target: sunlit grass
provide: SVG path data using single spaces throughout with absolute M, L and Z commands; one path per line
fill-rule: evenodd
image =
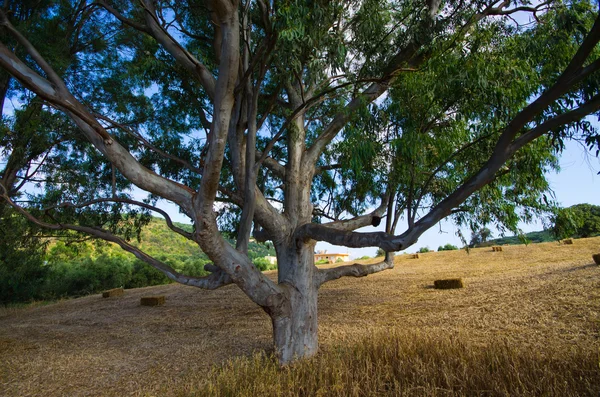
M 600 391 L 600 372 L 597 353 L 576 346 L 567 351 L 555 350 L 556 346 L 547 346 L 542 350 L 515 344 L 508 338 L 497 339 L 485 345 L 476 344 L 469 341 L 468 335 L 423 335 L 416 333 L 392 332 L 379 333 L 349 345 L 337 345 L 314 357 L 281 369 L 274 358 L 261 354 L 246 358 L 238 358 L 214 369 L 207 377 L 187 379 L 181 395 L 211 396 L 388 396 L 404 395 L 409 396 L 597 396 Z

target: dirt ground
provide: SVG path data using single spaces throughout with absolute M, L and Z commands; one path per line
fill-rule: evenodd
M 172 284 L 163 286 L 126 290 L 124 296 L 106 299 L 96 295 L 44 305 L 0 309 L 0 396 L 116 396 L 164 394 L 164 384 L 173 385 L 173 394 L 178 394 L 177 384 L 189 374 L 199 374 L 233 357 L 271 348 L 271 325 L 267 315 L 234 286 L 208 291 Z M 325 284 L 319 294 L 320 345 L 325 349 L 341 341 L 351 341 L 374 332 L 391 329 L 410 330 L 434 336 L 467 335 L 471 342 L 488 344 L 499 336 L 521 346 L 551 346 L 558 351 L 576 348 L 599 350 L 600 312 L 600 266 L 593 264 L 592 255 L 600 252 L 600 238 L 577 239 L 573 245 L 549 243 L 503 247 L 503 252 L 492 252 L 491 248 L 474 249 L 468 254 L 464 251 L 422 253 L 418 260 L 399 255 L 394 269 L 359 279 L 345 278 Z M 461 277 L 466 285 L 462 290 L 433 290 L 434 279 Z M 165 295 L 167 299 L 165 306 L 145 307 L 139 305 L 140 297 L 147 295 Z

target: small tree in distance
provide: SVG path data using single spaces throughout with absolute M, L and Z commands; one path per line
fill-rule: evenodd
M 438 249 L 438 251 L 443 251 L 458 250 L 458 247 L 453 245 L 449 243 L 443 246 L 440 246 Z
M 477 231 L 473 233 L 471 239 L 470 244 L 471 248 L 484 243 L 492 236 L 492 233 L 489 228 L 485 227 L 482 227 Z
M 351 248 L 376 247 L 388 253 L 412 247 L 423 233 L 448 216 L 459 224 L 484 224 L 494 221 L 514 229 L 519 219 L 544 210 L 540 200 L 548 185 L 543 172 L 554 167 L 564 139 L 577 138 L 597 147 L 600 137 L 585 117 L 600 109 L 598 42 L 600 27 L 596 6 L 587 1 L 550 1 L 532 5 L 525 1 L 354 1 L 263 1 L 215 0 L 204 3 L 142 0 L 138 2 L 105 1 L 5 2 L 0 13 L 0 63 L 3 98 L 35 99 L 44 113 L 70 122 L 71 133 L 62 135 L 30 157 L 30 161 L 5 168 L 0 175 L 0 197 L 24 218 L 48 230 L 91 236 L 113 242 L 178 283 L 209 290 L 234 283 L 271 317 L 275 347 L 282 364 L 318 352 L 317 290 L 325 283 L 346 276 L 360 277 L 394 267 L 391 255 L 376 264 L 352 264 L 319 270 L 314 264 L 314 250 L 317 240 Z M 204 267 L 212 274 L 202 277 L 183 274 L 128 242 L 140 216 L 123 217 L 123 211 L 157 212 L 164 216 L 171 230 L 197 243 L 213 263 Z M 250 235 L 261 241 L 271 240 L 277 253 L 277 281 L 270 280 L 248 258 Z M 158 198 L 174 202 L 193 224 L 193 231 L 178 228 L 159 204 Z M 29 143 L 20 144 L 7 126 L 2 131 L 2 156 L 19 159 Z M 63 128 L 47 120 L 27 127 L 36 143 Z M 26 182 L 38 183 L 40 189 L 22 201 L 18 192 Z M 514 24 L 511 14 L 527 13 L 533 21 L 523 28 Z M 385 219 L 385 232 L 357 232 L 361 227 L 378 225 Z M 133 185 L 149 195 L 142 201 L 131 198 Z M 230 245 L 222 233 L 236 234 L 235 246 Z M 407 221 L 403 232 L 395 232 L 401 217 Z M 45 172 L 32 177 L 38 163 Z

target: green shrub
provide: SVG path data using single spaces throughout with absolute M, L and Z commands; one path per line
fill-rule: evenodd
M 43 262 L 43 257 L 34 250 L 33 251 L 25 250 L 20 253 L 17 249 L 10 252 L 5 251 L 0 260 L 0 304 L 19 302 L 24 302 L 39 299 L 43 299 L 43 286 L 48 273 L 48 269 Z
M 48 247 L 36 237 L 40 231 L 30 229 L 31 225 L 20 217 L 0 208 L 0 304 L 86 295 L 117 287 L 136 288 L 171 283 L 170 279 L 161 272 L 124 251 L 116 245 L 98 241 L 69 243 L 60 240 L 51 242 Z M 210 274 L 204 270 L 204 265 L 210 262 L 204 253 L 198 248 L 197 244 L 170 232 L 162 220 L 154 219 L 142 231 L 141 249 L 181 273 L 193 277 L 202 277 Z M 251 258 L 258 258 L 253 263 L 262 270 L 276 269 L 276 265 L 270 263 L 263 257 L 275 254 L 272 243 L 261 244 L 254 242 L 249 243 L 249 254 Z M 177 224 L 182 228 L 191 232 L 192 225 Z
M 70 296 L 81 296 L 94 292 L 94 278 L 93 271 L 88 264 L 93 260 L 88 258 L 79 260 L 75 262 L 57 262 L 53 263 L 48 276 L 45 291 L 46 298 L 53 299 Z
M 438 249 L 438 251 L 445 251 L 458 250 L 458 247 L 448 243 L 449 244 L 443 245 L 445 246 L 440 246 Z
M 428 248 L 430 247 L 421 247 L 418 252 L 421 253 L 425 253 L 430 252 L 432 251 Z
M 89 257 L 70 262 L 57 262 L 52 264 L 45 288 L 45 295 L 47 299 L 52 299 L 70 296 L 81 296 L 99 292 L 105 290 L 125 286 L 129 284 L 132 277 L 132 266 L 130 262 L 127 258 L 102 254 L 95 260 Z
M 563 239 L 571 237 L 590 237 L 600 235 L 600 206 L 587 204 L 579 204 L 566 208 L 562 208 L 557 210 L 551 220 L 553 224 L 552 231 L 553 235 L 558 239 Z
M 97 286 L 94 292 L 118 287 L 122 287 L 131 279 L 132 271 L 131 261 L 123 255 L 115 256 L 108 256 L 102 253 L 96 260 L 92 262 L 92 268 L 95 276 L 99 280 L 94 284 Z
M 48 263 L 65 262 L 75 261 L 84 257 L 91 257 L 93 252 L 92 245 L 88 243 L 66 243 L 62 240 L 58 240 L 50 246 L 46 255 L 46 259 Z M 103 245 L 99 252 L 104 252 L 103 249 L 108 249 Z
M 197 277 L 201 277 L 205 276 L 210 273 L 204 270 L 204 266 L 208 263 L 210 263 L 210 261 L 202 259 L 197 259 L 189 258 L 182 262 L 181 267 L 176 268 L 177 271 L 188 276 Z
M 259 258 L 253 259 L 253 263 L 260 271 L 273 270 L 277 268 L 277 264 L 271 264 L 271 262 L 267 259 L 263 257 Z
M 165 284 L 172 282 L 168 277 L 158 270 L 152 267 L 143 261 L 136 259 L 132 265 L 132 275 L 130 280 L 125 286 L 125 288 L 135 288 Z
M 314 263 L 317 265 L 329 264 L 329 260 L 325 259 L 322 259 L 317 261 Z
M 42 299 L 44 281 L 47 276 L 48 268 L 45 264 L 44 257 L 45 243 L 34 236 L 38 233 L 31 224 L 11 210 L 2 205 L 2 201 L 0 198 L 0 304 L 20 302 Z

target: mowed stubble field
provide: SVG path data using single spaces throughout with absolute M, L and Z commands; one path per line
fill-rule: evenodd
M 600 238 L 578 239 L 572 246 L 549 243 L 503 247 L 503 252 L 492 252 L 491 248 L 428 253 L 415 260 L 397 255 L 394 269 L 359 279 L 345 278 L 324 285 L 319 294 L 320 346 L 325 352 L 382 333 L 397 332 L 429 340 L 458 341 L 469 346 L 492 346 L 496 343 L 508 344 L 513 350 L 569 352 L 598 357 L 600 322 L 600 267 L 593 263 L 592 254 L 600 252 Z M 0 396 L 64 396 L 180 395 L 195 389 L 195 384 L 217 366 L 234 357 L 271 349 L 270 319 L 234 285 L 210 292 L 172 284 L 126 291 L 123 297 L 104 299 L 99 295 L 22 308 L 0 308 Z M 434 279 L 461 277 L 467 286 L 460 290 L 436 290 L 432 288 Z M 168 298 L 162 307 L 141 307 L 138 302 L 142 295 L 164 295 Z

